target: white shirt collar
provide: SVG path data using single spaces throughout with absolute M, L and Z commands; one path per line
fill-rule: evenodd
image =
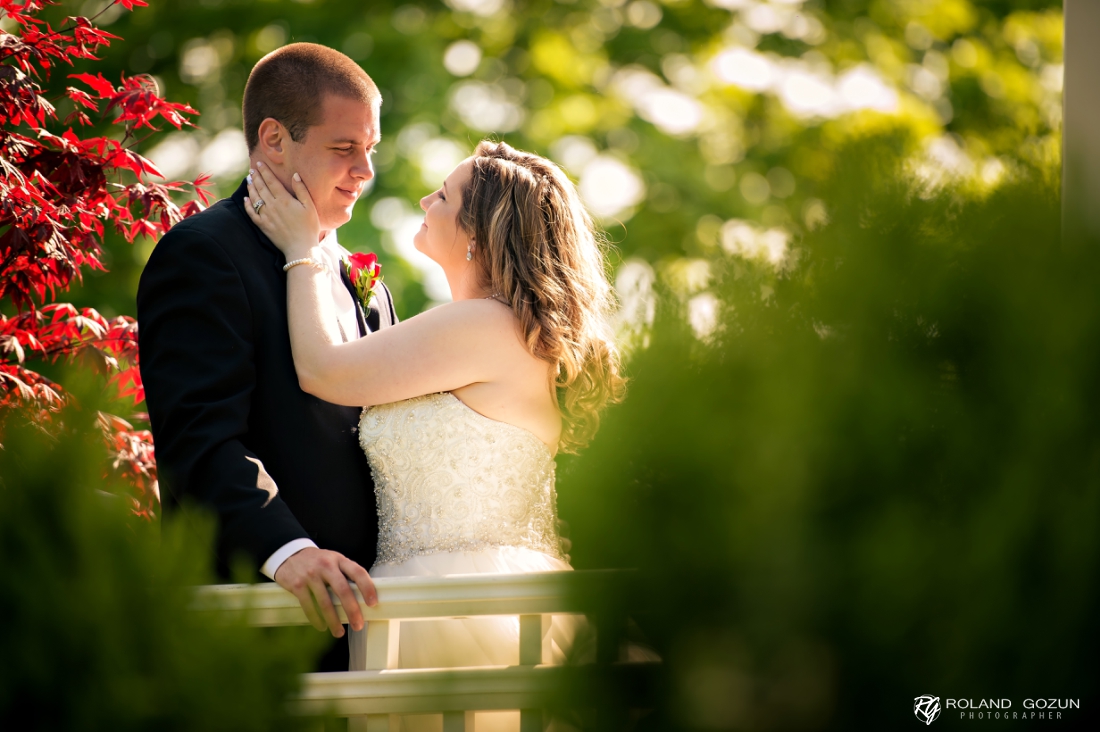
M 319 245 L 323 248 L 334 253 L 342 254 L 342 248 L 337 239 L 337 230 L 333 229 L 320 241 Z
M 328 233 L 319 243 L 320 255 L 328 262 L 326 262 L 334 271 L 339 280 L 339 266 L 343 259 L 347 256 L 347 252 L 338 242 L 335 229 Z

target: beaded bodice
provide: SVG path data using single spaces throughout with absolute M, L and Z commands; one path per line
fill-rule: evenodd
M 438 393 L 364 409 L 360 424 L 360 442 L 369 460 L 374 478 L 379 516 L 378 563 L 397 563 L 418 555 L 447 551 L 473 551 L 502 546 L 526 547 L 562 559 L 556 516 L 555 463 L 547 446 L 530 431 L 480 415 L 450 393 Z

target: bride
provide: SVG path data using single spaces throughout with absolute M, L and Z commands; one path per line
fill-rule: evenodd
M 557 531 L 554 455 L 559 451 L 575 452 L 594 436 L 602 407 L 620 398 L 624 384 L 608 321 L 613 299 L 592 223 L 568 177 L 550 160 L 487 140 L 449 174 L 440 189 L 420 200 L 426 219 L 414 239 L 417 248 L 443 267 L 454 301 L 347 344 L 335 330 L 322 257 L 314 253 L 320 228 L 311 197 L 297 173 L 289 193 L 266 167 L 253 172 L 245 211 L 286 256 L 290 340 L 300 384 L 305 391 L 334 404 L 364 406 L 359 435 L 374 474 L 379 512 L 378 560 L 369 573 L 377 577 L 570 570 Z M 518 622 L 514 619 L 486 618 L 408 623 L 401 628 L 400 665 L 404 668 L 518 663 Z M 561 658 L 570 634 L 558 623 L 552 630 Z M 256 214 L 251 202 L 265 203 Z

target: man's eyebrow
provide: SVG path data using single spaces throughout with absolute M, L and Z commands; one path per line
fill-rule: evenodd
M 361 139 L 355 138 L 339 138 L 333 141 L 333 144 L 341 144 L 343 143 L 355 145 L 360 145 L 364 144 Z M 370 144 L 377 145 L 381 140 L 381 134 L 373 138 Z

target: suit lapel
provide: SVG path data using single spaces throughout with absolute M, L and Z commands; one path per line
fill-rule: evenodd
M 341 281 L 351 296 L 355 304 L 357 327 L 360 338 L 371 332 L 367 322 L 366 314 L 357 294 L 354 286 L 345 268 L 341 265 L 340 270 L 340 275 Z
M 375 286 L 374 295 L 371 300 L 370 312 L 368 315 L 368 323 L 377 322 L 377 329 L 388 327 L 395 324 L 395 318 L 392 311 L 392 298 L 388 290 L 383 283 L 379 283 Z

